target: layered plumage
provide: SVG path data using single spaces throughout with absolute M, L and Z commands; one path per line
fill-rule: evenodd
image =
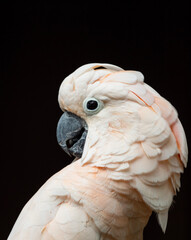
M 88 127 L 88 132 L 82 157 L 63 169 L 48 180 L 26 205 L 20 215 L 10 235 L 8 240 L 67 240 L 72 239 L 78 240 L 92 239 L 141 240 L 144 228 L 153 210 L 158 214 L 159 223 L 165 232 L 168 218 L 168 211 L 173 201 L 173 197 L 180 188 L 180 175 L 187 163 L 187 147 L 185 134 L 174 107 L 143 81 L 145 77 L 138 71 L 126 71 L 116 66 L 109 64 L 87 64 L 78 69 L 64 80 L 59 90 L 59 103 L 62 110 L 71 112 L 84 119 Z M 102 102 L 102 110 L 89 116 L 84 109 L 84 100 L 94 98 Z

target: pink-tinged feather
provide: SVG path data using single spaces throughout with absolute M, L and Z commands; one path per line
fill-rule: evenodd
M 177 146 L 180 153 L 180 157 L 182 162 L 183 162 L 185 168 L 187 165 L 188 148 L 187 145 L 186 138 L 182 125 L 178 119 L 177 119 L 175 123 L 171 126 L 172 131 L 175 137 L 177 142 Z

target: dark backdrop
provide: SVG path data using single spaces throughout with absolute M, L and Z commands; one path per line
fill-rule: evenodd
M 117 1 L 91 1 L 87 4 L 79 1 L 64 1 L 60 3 L 43 1 L 33 1 L 1 3 L 1 43 L 1 98 L 0 102 L 1 124 L 1 157 L 0 161 L 1 171 L 1 224 L 0 239 L 5 240 L 23 206 L 48 178 L 65 166 L 71 161 L 58 146 L 55 135 L 57 122 L 61 114 L 57 101 L 57 95 L 59 86 L 64 78 L 78 67 L 86 63 L 99 62 L 113 63 L 125 69 L 140 70 L 145 76 L 145 81 L 171 102 L 177 109 L 187 135 L 188 142 L 191 142 L 190 127 L 190 62 L 189 1 L 156 1 L 147 2 L 143 1 L 126 1 L 125 5 Z M 182 178 L 182 187 L 169 214 L 169 222 L 165 236 L 158 226 L 154 214 L 145 230 L 144 239 L 167 240 L 189 240 L 190 208 L 189 184 L 190 178 L 190 163 Z

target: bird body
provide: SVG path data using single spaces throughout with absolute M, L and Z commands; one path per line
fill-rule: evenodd
M 73 240 L 97 239 L 110 240 L 141 240 L 143 236 L 143 231 L 153 210 L 157 213 L 160 226 L 165 233 L 168 219 L 168 211 L 173 201 L 173 197 L 180 188 L 180 175 L 186 166 L 188 153 L 185 134 L 174 107 L 143 81 L 144 77 L 140 72 L 132 71 L 125 71 L 116 66 L 108 64 L 87 64 L 78 69 L 64 80 L 59 90 L 59 105 L 64 112 L 63 117 L 58 125 L 58 134 L 59 144 L 68 152 L 77 156 L 77 160 L 57 173 L 47 181 L 25 206 L 18 219 L 10 235 L 8 240 Z M 65 133 L 60 133 L 62 122 L 66 117 L 68 121 L 73 121 L 72 130 L 72 138 L 68 137 L 71 130 Z M 68 140 L 74 139 L 70 146 Z
M 82 167 L 79 160 L 77 160 L 50 178 L 32 198 L 24 208 L 19 217 L 15 226 L 17 226 L 13 231 L 9 239 L 25 239 L 30 240 L 37 239 L 50 240 L 54 239 L 58 240 L 67 239 L 122 239 L 141 239 L 143 228 L 146 224 L 152 211 L 141 200 L 140 194 L 132 189 L 127 182 L 122 182 L 118 185 L 118 181 L 110 180 L 106 169 L 100 169 L 93 167 L 86 166 Z

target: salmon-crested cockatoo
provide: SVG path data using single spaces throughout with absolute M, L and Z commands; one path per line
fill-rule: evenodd
M 23 209 L 7 240 L 143 240 L 143 231 L 153 211 L 157 213 L 159 223 L 164 233 L 166 228 L 168 219 L 168 211 L 173 201 L 173 197 L 180 188 L 180 176 L 187 164 L 187 146 L 185 134 L 174 107 L 154 90 L 144 82 L 143 73 L 136 71 L 126 71 L 114 65 L 94 63 L 82 66 L 65 78 L 60 87 L 58 100 L 63 113 L 58 123 L 57 130 L 57 136 L 58 142 L 67 153 L 76 157 L 75 161 L 51 177 L 30 200 Z

